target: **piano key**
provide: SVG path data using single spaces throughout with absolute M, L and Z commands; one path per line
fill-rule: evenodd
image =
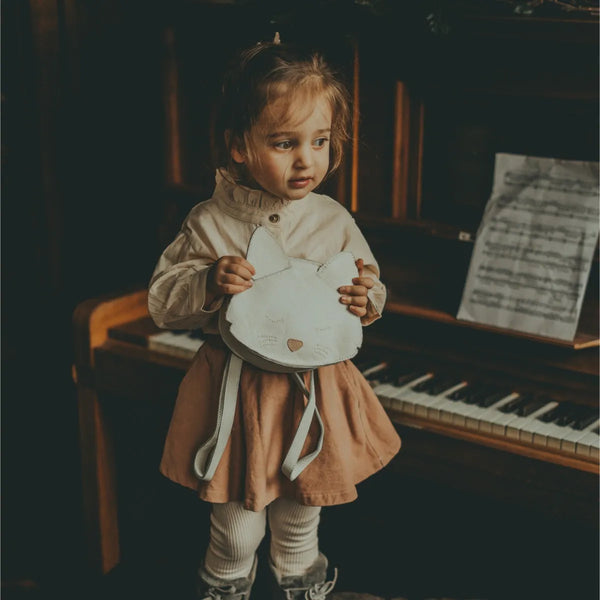
M 470 429 L 483 434 L 490 434 L 553 449 L 560 449 L 586 456 L 598 455 L 600 435 L 600 423 L 597 410 L 567 402 L 560 403 L 547 396 L 535 396 L 529 392 L 519 393 L 494 387 L 484 383 L 462 381 L 453 376 L 416 372 L 399 375 L 392 369 L 384 378 L 386 382 L 373 387 L 385 406 L 427 419 Z
M 165 331 L 149 336 L 148 341 L 148 349 L 157 351 L 176 356 L 187 358 L 193 358 L 198 350 L 203 344 L 205 340 L 199 337 L 199 333 L 183 330 L 177 331 Z
M 561 449 L 568 452 L 576 453 L 576 448 L 577 442 L 583 438 L 595 428 L 600 422 L 597 416 L 595 421 L 591 421 L 588 426 L 582 429 L 574 429 L 565 436 L 561 441 Z
M 494 403 L 488 406 L 484 405 L 476 405 L 475 410 L 468 414 L 465 421 L 465 427 L 477 431 L 481 431 L 485 433 L 492 433 L 492 421 L 501 414 L 500 409 L 506 404 L 515 399 L 517 393 L 512 393 L 503 391 L 504 395 L 499 398 L 495 393 L 493 397 Z
M 392 395 L 391 402 L 392 406 L 398 410 L 411 414 L 415 414 L 415 404 L 414 400 L 419 397 L 420 393 L 413 391 L 413 388 L 435 377 L 433 373 L 428 373 L 407 382 L 403 385 L 397 386 Z
M 445 398 L 436 403 L 431 409 L 433 418 L 437 418 L 438 420 L 460 426 L 466 427 L 468 419 L 471 419 L 472 428 L 478 429 L 480 418 L 483 417 L 488 409 L 483 409 L 479 406 L 475 404 L 468 404 L 465 402 Z M 465 399 L 472 397 L 467 392 Z M 449 394 L 454 397 L 460 394 L 460 390 L 458 394 Z
M 582 415 L 572 427 L 577 430 L 581 430 L 588 429 L 591 424 L 593 429 L 593 425 L 598 419 L 598 410 L 590 409 L 587 415 Z
M 478 428 L 480 432 L 489 433 L 493 433 L 493 424 L 505 417 L 506 417 L 505 413 L 501 412 L 500 409 L 507 404 L 519 397 L 519 393 L 513 392 L 488 409 L 485 409 L 480 419 Z
M 397 396 L 410 387 L 428 379 L 432 377 L 433 373 L 426 373 L 424 374 L 412 374 L 407 382 L 402 385 L 398 386 L 393 383 L 383 383 L 375 386 L 373 390 L 385 407 L 394 408 L 398 410 L 403 410 L 398 400 Z M 400 378 L 395 378 L 395 381 L 404 380 L 405 376 L 401 376 Z
M 517 440 L 522 440 L 524 432 L 528 431 L 533 427 L 540 423 L 538 417 L 555 408 L 558 403 L 547 399 L 537 399 L 529 404 L 527 411 L 527 416 L 517 416 L 514 420 L 507 424 L 505 433 L 506 437 Z M 533 412 L 528 411 L 533 407 Z
M 530 394 L 517 395 L 518 396 L 498 409 L 503 414 L 492 421 L 492 431 L 495 435 L 506 436 L 508 425 L 523 423 L 524 419 L 519 415 L 524 414 L 529 414 L 532 404 L 532 399 Z M 537 404 L 533 404 L 534 410 Z
M 379 359 L 364 360 L 360 362 L 356 362 L 355 365 L 357 368 L 366 379 L 369 379 L 376 375 L 381 373 L 390 366 L 388 362 L 384 360 Z
M 600 434 L 595 429 L 589 432 L 576 443 L 576 448 L 575 452 L 580 455 L 593 458 L 598 461 L 600 457 Z
M 537 427 L 533 433 L 533 437 L 532 442 L 536 445 L 543 446 L 554 449 L 560 449 L 562 440 L 575 430 L 571 426 L 577 422 L 582 413 L 583 407 L 567 402 L 560 402 L 556 408 L 544 415 L 540 416 L 540 421 L 542 421 L 542 425 Z
M 445 400 L 446 395 L 455 391 L 467 385 L 465 381 L 459 381 L 455 380 L 445 382 L 450 385 L 447 386 L 440 386 L 431 389 L 434 391 L 440 390 L 437 395 L 425 394 L 421 396 L 414 398 L 415 408 L 415 414 L 428 418 L 433 418 L 431 415 L 431 407 L 435 407 L 438 402 Z

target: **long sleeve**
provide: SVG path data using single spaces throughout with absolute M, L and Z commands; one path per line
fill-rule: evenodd
M 193 232 L 184 228 L 162 254 L 155 269 L 149 285 L 148 307 L 151 316 L 159 327 L 174 329 L 187 329 L 202 328 L 213 318 L 220 307 L 221 302 L 214 303 L 209 307 L 205 307 L 207 274 L 210 266 L 218 257 L 214 255 L 196 239 L 192 242 Z
M 380 280 L 380 271 L 376 260 L 373 255 L 365 238 L 352 217 L 348 213 L 349 217 L 349 221 L 346 227 L 346 241 L 344 249 L 352 252 L 356 259 L 363 259 L 364 265 L 363 276 L 371 277 L 374 282 L 374 286 L 368 292 L 367 314 L 361 318 L 362 325 L 368 325 L 377 319 L 381 317 L 385 303 L 387 294 L 385 286 Z

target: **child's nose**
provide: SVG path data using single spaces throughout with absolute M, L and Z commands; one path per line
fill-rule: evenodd
M 312 162 L 312 149 L 309 145 L 305 146 L 303 145 L 298 147 L 296 155 L 296 166 L 301 167 L 307 167 L 311 166 Z

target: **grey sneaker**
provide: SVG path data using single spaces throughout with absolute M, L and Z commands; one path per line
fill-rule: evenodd
M 330 581 L 326 581 L 327 577 L 327 567 L 328 563 L 326 557 L 320 552 L 318 557 L 313 564 L 303 575 L 297 576 L 282 576 L 280 572 L 275 568 L 271 561 L 269 561 L 270 570 L 274 577 L 276 585 L 273 591 L 273 600 L 326 600 L 329 594 L 333 591 L 337 578 L 337 569 L 334 570 L 334 578 Z
M 197 592 L 199 600 L 249 600 L 252 587 L 256 575 L 257 565 L 257 557 L 255 556 L 253 565 L 251 571 L 247 577 L 240 578 L 233 580 L 225 580 L 211 576 L 204 569 L 202 565 L 198 572 L 199 578 Z

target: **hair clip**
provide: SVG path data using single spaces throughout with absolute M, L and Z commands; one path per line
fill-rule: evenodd
M 276 45 L 278 45 L 281 43 L 280 36 L 279 32 L 276 32 L 274 36 L 273 42 L 272 43 Z

